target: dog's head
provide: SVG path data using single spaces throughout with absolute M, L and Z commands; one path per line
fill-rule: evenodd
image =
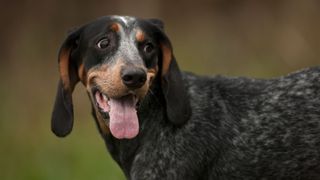
M 58 57 L 60 77 L 56 98 L 52 115 L 52 130 L 56 135 L 61 137 L 65 136 L 71 132 L 73 124 L 73 114 L 72 93 L 76 84 L 81 81 L 88 91 L 97 119 L 101 122 L 106 122 L 103 126 L 110 131 L 113 136 L 120 139 L 125 138 L 133 138 L 139 133 L 139 123 L 137 113 L 137 108 L 141 102 L 148 93 L 156 77 L 159 77 L 163 96 L 165 100 L 164 106 L 166 110 L 166 114 L 169 121 L 176 125 L 181 125 L 189 118 L 190 110 L 188 96 L 185 90 L 180 72 L 173 55 L 171 44 L 167 37 L 163 31 L 163 24 L 160 20 L 152 19 L 140 19 L 132 17 L 114 16 L 108 16 L 96 20 L 81 27 L 70 33 L 62 45 Z

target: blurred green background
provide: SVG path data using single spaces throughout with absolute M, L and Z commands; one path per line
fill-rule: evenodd
M 279 76 L 304 67 L 318 65 L 320 61 L 320 1 L 314 0 L 242 0 L 199 0 L 195 1 L 181 0 L 149 0 L 131 1 L 119 0 L 115 1 L 105 0 L 78 1 L 74 0 L 63 1 L 48 0 L 2 0 L 0 6 L 0 18 L 1 22 L 0 35 L 0 75 L 1 79 L 0 88 L 0 180 L 41 179 L 77 180 L 86 179 L 96 180 L 105 179 L 124 179 L 122 172 L 114 161 L 110 157 L 90 115 L 89 102 L 84 88 L 78 85 L 74 94 L 74 105 L 75 119 L 74 130 L 67 138 L 61 139 L 55 137 L 50 130 L 50 116 L 58 79 L 57 58 L 57 52 L 60 45 L 66 36 L 66 32 L 70 29 L 100 16 L 114 14 L 161 18 L 165 23 L 166 31 L 173 44 L 175 55 L 182 69 L 202 74 L 220 74 L 236 76 L 247 76 L 265 78 Z

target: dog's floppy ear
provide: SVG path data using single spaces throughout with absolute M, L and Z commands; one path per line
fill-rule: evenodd
M 60 74 L 60 78 L 57 91 L 54 107 L 52 114 L 51 124 L 51 128 L 54 133 L 59 137 L 63 137 L 67 135 L 71 132 L 73 125 L 73 112 L 72 93 L 79 79 L 77 72 L 77 63 L 78 59 L 74 57 L 75 52 L 77 48 L 81 29 L 73 31 L 75 32 L 71 32 L 63 43 L 60 49 L 58 57 L 59 68 Z
M 160 39 L 161 59 L 159 62 L 160 71 L 162 80 L 161 81 L 161 86 L 163 94 L 165 99 L 166 105 L 166 110 L 168 119 L 175 125 L 181 125 L 185 123 L 190 117 L 191 113 L 191 109 L 190 105 L 189 98 L 182 76 L 177 63 L 173 55 L 172 47 L 170 42 L 166 35 L 162 31 L 161 33 Z

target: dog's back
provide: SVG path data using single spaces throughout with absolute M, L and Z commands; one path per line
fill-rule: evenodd
M 215 157 L 211 157 L 212 173 L 210 178 L 221 177 L 228 179 L 255 179 L 259 178 L 274 179 L 320 179 L 320 99 L 319 95 L 320 89 L 320 68 L 310 68 L 284 77 L 267 80 L 258 80 L 242 78 L 233 78 L 217 77 L 211 78 L 205 77 L 199 78 L 187 74 L 185 78 L 188 85 L 189 92 L 194 113 L 188 125 L 197 124 L 199 131 L 207 132 L 206 136 L 211 136 L 212 143 L 206 141 L 203 147 L 210 147 Z

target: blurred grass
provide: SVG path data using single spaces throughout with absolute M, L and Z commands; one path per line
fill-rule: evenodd
M 68 137 L 61 139 L 54 136 L 50 129 L 50 117 L 51 109 L 48 109 L 48 106 L 43 106 L 35 110 L 37 113 L 27 116 L 21 110 L 17 110 L 13 107 L 21 108 L 25 108 L 11 103 L 12 108 L 8 109 L 1 107 L 1 110 L 5 110 L 5 113 L 1 111 L 1 114 L 5 121 L 1 121 L 0 130 L 1 134 L 0 138 L 1 142 L 0 155 L 1 159 L 0 164 L 0 172 L 1 180 L 10 180 L 14 179 L 33 180 L 54 180 L 58 179 L 65 180 L 98 179 L 110 179 L 121 180 L 125 178 L 117 165 L 111 158 L 105 146 L 96 129 L 94 121 L 90 115 L 89 108 L 84 113 L 80 113 L 78 108 L 75 109 L 75 123 L 73 132 Z M 31 109 L 26 107 L 27 112 Z M 2 100 L 7 101 L 3 97 Z M 19 101 L 14 102 L 19 103 Z

